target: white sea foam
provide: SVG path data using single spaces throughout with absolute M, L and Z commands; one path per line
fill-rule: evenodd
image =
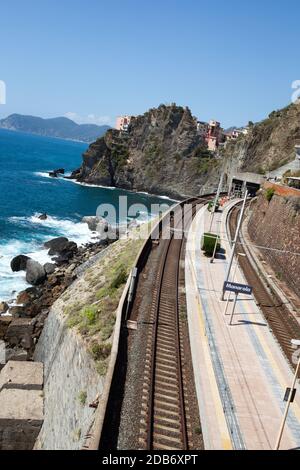
M 58 236 L 64 236 L 70 239 L 80 245 L 84 244 L 90 241 L 92 234 L 88 227 L 86 223 L 79 222 L 75 222 L 71 220 L 67 219 L 62 219 L 54 217 L 48 215 L 46 220 L 41 220 L 39 217 L 40 214 L 37 213 L 30 217 L 12 217 L 9 219 L 11 222 L 28 225 L 29 224 L 36 225 L 42 228 L 42 227 L 49 228 L 53 230 L 53 237 Z M 52 237 L 48 235 L 46 238 L 48 239 Z
M 61 179 L 65 179 L 63 178 L 67 177 L 71 176 L 71 172 L 67 172 L 64 174 L 58 174 L 57 177 L 50 176 L 49 173 L 53 170 L 50 170 L 46 172 L 34 172 L 35 175 L 41 177 L 50 179 L 54 180 Z
M 48 255 L 47 250 L 43 249 L 43 242 L 52 238 L 59 236 L 64 236 L 75 242 L 79 245 L 94 241 L 93 234 L 89 229 L 87 224 L 50 216 L 44 221 L 39 219 L 37 214 L 30 217 L 11 217 L 10 221 L 17 224 L 31 224 L 33 231 L 35 225 L 37 230 L 42 232 L 42 227 L 53 229 L 53 235 L 44 235 L 41 242 L 34 241 L 28 242 L 29 241 L 12 240 L 6 244 L 0 245 L 0 301 L 7 301 L 15 299 L 18 292 L 29 287 L 25 279 L 25 274 L 23 271 L 15 273 L 12 272 L 10 265 L 12 259 L 19 254 L 24 254 L 37 261 L 42 264 L 52 261 Z
M 92 234 L 88 227 L 86 223 L 79 222 L 75 222 L 68 219 L 60 219 L 56 217 L 48 216 L 46 220 L 42 220 L 37 216 L 40 214 L 36 214 L 29 218 L 30 222 L 34 224 L 38 224 L 45 227 L 52 228 L 61 236 L 65 236 L 74 241 L 80 245 L 84 244 L 90 241 Z
M 0 245 L 0 300 L 9 301 L 15 298 L 17 293 L 30 286 L 26 283 L 24 271 L 13 273 L 10 266 L 12 258 L 20 254 L 25 254 L 35 260 L 43 264 L 51 260 L 47 253 L 47 251 L 42 249 L 34 242 L 23 242 L 16 240 L 12 240 L 4 245 Z
M 115 187 L 105 186 L 93 184 L 81 182 L 78 181 L 73 179 L 66 179 L 66 181 L 69 181 L 73 183 L 84 187 L 99 188 L 113 190 L 119 189 Z
M 49 176 L 49 173 L 47 172 L 35 172 L 34 174 L 37 176 L 47 178 L 53 179 L 53 177 Z
M 56 178 L 49 176 L 49 172 L 35 172 L 36 175 L 39 176 L 52 179 L 65 179 L 65 181 L 69 181 L 75 184 L 86 187 L 97 188 L 107 189 L 112 190 L 116 190 L 120 188 L 113 187 L 94 184 L 89 183 L 81 182 L 75 179 L 71 179 L 65 178 L 63 177 L 68 177 L 72 174 L 70 173 L 65 173 L 65 175 L 60 175 Z M 135 193 L 150 196 L 154 196 L 160 199 L 164 199 L 173 202 L 179 202 L 179 200 L 173 199 L 167 196 L 163 195 L 155 195 L 145 191 L 138 191 Z M 128 192 L 134 192 L 136 191 L 132 191 L 128 190 Z

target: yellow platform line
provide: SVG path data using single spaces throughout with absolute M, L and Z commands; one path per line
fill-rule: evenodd
M 204 315 L 200 296 L 198 290 L 196 278 L 196 274 L 193 267 L 192 259 L 189 264 L 189 268 L 192 279 L 194 283 L 196 293 L 197 293 L 196 299 L 197 303 L 197 316 L 199 327 L 199 331 L 202 339 L 201 343 L 208 376 L 211 390 L 218 423 L 218 427 L 220 431 L 222 446 L 222 450 L 233 450 L 231 439 L 223 409 L 218 387 L 216 380 L 211 358 L 209 345 L 206 334 Z M 195 232 L 193 229 L 194 221 L 191 228 L 192 232 L 193 250 L 193 255 L 195 260 Z

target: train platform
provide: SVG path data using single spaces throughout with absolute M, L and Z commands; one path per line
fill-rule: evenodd
M 201 250 L 200 242 L 202 234 L 209 229 L 211 215 L 205 206 L 196 214 L 188 234 L 185 264 L 186 294 L 190 340 L 196 388 L 205 449 L 209 450 L 224 449 L 270 450 L 274 449 L 286 403 L 283 400 L 286 389 L 292 382 L 293 372 L 278 343 L 269 328 L 253 297 L 243 294 L 239 295 L 232 325 L 229 324 L 233 302 L 229 302 L 228 311 L 224 314 L 226 301 L 221 301 L 222 289 L 231 249 L 228 239 L 226 225 L 227 215 L 234 202 L 229 202 L 222 211 L 215 214 L 212 229 L 221 236 L 224 254 L 211 263 Z M 300 393 L 298 389 L 295 400 L 290 408 L 280 447 L 283 450 L 300 448 Z M 235 274 L 234 282 L 247 284 L 243 274 L 236 263 L 235 258 L 231 272 Z

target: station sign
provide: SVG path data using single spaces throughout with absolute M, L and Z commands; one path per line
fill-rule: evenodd
M 237 294 L 243 294 L 252 295 L 253 288 L 252 287 L 252 286 L 228 281 L 224 283 L 224 285 L 223 290 L 233 292 Z

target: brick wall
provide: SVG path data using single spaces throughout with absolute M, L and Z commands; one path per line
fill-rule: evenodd
M 248 227 L 250 236 L 253 242 L 259 245 L 270 248 L 289 251 L 294 253 L 282 253 L 277 251 L 267 250 L 261 250 L 262 255 L 271 266 L 278 278 L 284 280 L 293 291 L 300 297 L 300 257 L 295 254 L 300 252 L 300 198 L 298 190 L 298 196 L 293 193 L 286 194 L 276 188 L 274 184 L 276 191 L 270 202 L 266 199 L 265 190 L 262 191 L 257 200 L 253 202 L 251 214 Z

